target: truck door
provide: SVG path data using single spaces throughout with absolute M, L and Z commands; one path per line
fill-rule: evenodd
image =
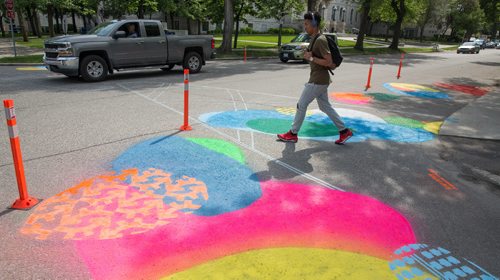
M 151 22 L 145 21 L 144 24 L 145 35 L 144 40 L 144 45 L 145 53 L 147 54 L 145 58 L 149 65 L 153 65 L 154 64 L 159 65 L 163 65 L 167 63 L 167 42 L 166 38 L 164 34 L 160 28 L 161 25 L 157 22 Z
M 128 37 L 113 40 L 110 44 L 110 53 L 112 54 L 112 58 L 114 66 L 116 67 L 139 66 L 145 64 L 144 61 L 145 54 L 144 53 L 144 38 L 141 33 L 140 28 L 139 22 L 126 22 L 116 31 L 125 31 L 127 36 Z

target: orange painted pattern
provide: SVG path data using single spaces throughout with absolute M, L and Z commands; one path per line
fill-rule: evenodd
M 35 235 L 37 239 L 46 239 L 50 237 L 60 237 L 64 239 L 80 240 L 85 239 L 111 239 L 118 238 L 128 235 L 141 233 L 169 223 L 170 220 L 176 218 L 182 209 L 184 213 L 201 208 L 193 200 L 200 199 L 209 200 L 206 185 L 201 181 L 185 176 L 173 182 L 170 174 L 158 169 L 150 169 L 141 173 L 136 169 L 128 169 L 119 174 L 112 173 L 92 178 L 84 181 L 75 186 L 44 201 L 28 219 L 25 225 L 20 231 L 25 234 Z M 170 197 L 174 201 L 167 205 L 162 200 L 166 197 Z
M 431 169 L 428 169 L 429 173 L 428 175 L 446 189 L 449 190 L 457 190 L 457 188 L 451 183 L 438 174 L 435 170 Z

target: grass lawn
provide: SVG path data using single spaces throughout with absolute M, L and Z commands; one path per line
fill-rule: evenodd
M 30 47 L 43 49 L 44 47 L 43 42 L 49 38 L 48 36 L 43 36 L 42 38 L 34 37 L 29 37 L 29 42 L 24 42 L 22 38 L 16 38 L 16 44 L 27 47 Z
M 270 48 L 277 47 L 278 37 L 277 35 L 242 35 L 238 37 L 238 48 L 242 48 L 246 46 L 248 48 Z M 339 47 L 354 47 L 356 43 L 355 41 L 338 39 Z M 282 37 L 282 44 L 289 43 L 296 35 L 287 35 Z M 222 37 L 216 36 L 215 39 L 218 47 L 222 41 Z M 364 43 L 364 47 L 373 47 L 378 45 L 368 43 Z M 233 45 L 234 43 L 234 36 L 233 38 Z M 251 42 L 245 42 L 247 41 L 253 41 Z M 270 43 L 274 43 L 275 45 L 271 44 Z
M 42 63 L 43 61 L 43 55 L 27 55 L 27 56 L 7 57 L 0 58 L 0 63 Z

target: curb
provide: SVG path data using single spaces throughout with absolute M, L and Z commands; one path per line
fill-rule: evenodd
M 44 66 L 44 64 L 42 63 L 0 63 L 0 66 Z
M 470 173 L 475 177 L 484 181 L 486 181 L 498 187 L 500 187 L 500 176 L 494 174 L 484 170 L 476 168 L 470 165 L 466 164 L 462 164 L 463 168 L 464 169 Z

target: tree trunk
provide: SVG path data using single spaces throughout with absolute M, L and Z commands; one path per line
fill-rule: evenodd
M 401 33 L 401 31 L 403 20 L 406 14 L 405 0 L 391 0 L 391 5 L 397 16 L 396 22 L 394 26 L 394 33 L 392 42 L 389 48 L 396 50 L 398 50 L 399 44 L 399 40 Z M 399 6 L 398 4 L 399 1 Z
M 5 39 L 6 35 L 3 24 L 0 24 L 0 28 L 2 35 L 3 39 L 4 37 Z M 0 23 L 3 23 L 3 16 L 4 15 L 0 14 Z
M 28 30 L 24 17 L 23 13 L 21 8 L 16 8 L 16 10 L 18 17 L 19 25 L 20 25 L 23 38 L 24 43 L 25 42 L 28 42 Z
M 356 44 L 354 48 L 358 50 L 359 50 L 363 51 L 364 47 L 364 39 L 368 29 L 369 19 L 370 5 L 370 1 L 365 1 L 362 6 L 362 14 L 360 28 L 357 38 Z
M 314 11 L 312 12 L 316 11 L 316 8 L 317 0 L 308 0 L 307 3 L 307 11 Z
M 231 47 L 233 30 L 234 26 L 234 19 L 233 0 L 225 0 L 224 3 L 224 21 L 223 40 L 220 49 L 222 53 L 229 53 L 232 51 Z
M 173 12 L 170 13 L 171 25 L 170 29 L 174 30 L 173 29 L 175 28 L 174 23 L 174 16 L 175 16 Z
M 34 19 L 32 15 L 31 9 L 29 7 L 25 7 L 26 11 L 29 21 L 30 25 L 33 35 L 37 36 L 37 30 L 35 26 Z
M 73 10 L 72 15 L 73 32 L 76 34 L 78 32 L 76 24 L 75 12 Z
M 240 19 L 238 15 L 235 21 L 236 21 L 236 28 L 234 32 L 235 33 L 234 40 L 233 48 L 236 49 L 237 47 L 238 38 L 239 34 L 239 29 Z
M 188 30 L 188 34 L 191 35 L 193 34 L 191 27 L 191 20 L 188 16 L 187 20 Z
M 54 12 L 53 5 L 48 5 L 47 8 L 48 19 L 48 23 L 49 33 L 50 37 L 54 37 L 55 36 L 54 27 L 53 16 L 54 18 Z
M 201 35 L 202 33 L 202 25 L 201 20 L 196 21 L 198 22 L 198 35 Z
M 38 38 L 42 38 L 43 33 L 40 21 L 40 18 L 36 8 L 34 7 L 33 6 L 32 11 L 35 23 L 35 25 L 37 36 Z
M 423 36 L 425 28 L 425 25 L 423 25 L 420 30 L 420 42 L 423 42 Z
M 55 30 L 57 34 L 60 34 L 61 33 L 59 17 L 59 11 L 58 9 L 54 9 L 54 16 L 56 20 L 56 30 Z
M 385 38 L 385 42 L 388 42 L 389 32 L 390 31 L 390 27 L 389 23 L 386 23 L 387 26 L 386 31 Z
M 140 0 L 142 1 L 139 1 L 138 12 L 137 10 L 137 15 L 139 19 L 144 19 L 144 13 L 145 15 L 144 6 L 144 1 Z

